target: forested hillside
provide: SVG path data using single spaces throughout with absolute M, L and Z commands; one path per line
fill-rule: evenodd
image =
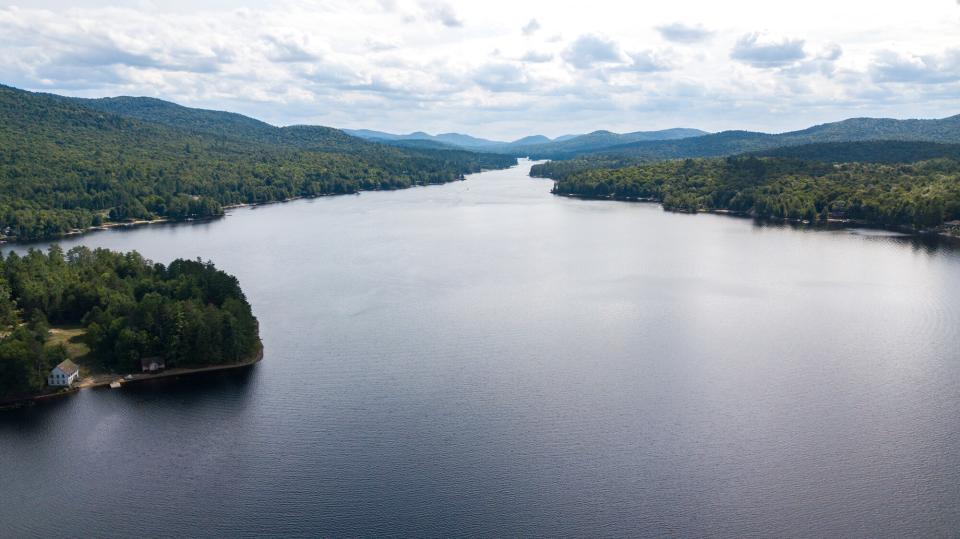
M 294 197 L 346 193 L 374 189 L 389 189 L 446 182 L 485 168 L 503 168 L 516 162 L 510 157 L 453 150 L 399 148 L 363 141 L 335 129 L 307 126 L 277 128 L 236 114 L 190 109 L 161 101 L 141 98 L 86 100 L 32 93 L 0 85 L 0 233 L 4 238 L 24 240 L 46 238 L 110 221 L 163 218 L 180 220 L 221 215 L 225 205 L 275 201 Z
M 752 154 L 763 157 L 778 157 L 811 160 L 832 163 L 850 163 L 854 162 L 873 163 L 908 163 L 943 158 L 960 160 L 960 144 L 946 144 L 918 141 L 882 141 L 873 141 L 821 143 L 782 147 Z
M 12 253 L 0 259 L 0 360 L 0 399 L 29 395 L 42 389 L 49 369 L 61 362 L 68 355 L 63 346 L 52 346 L 47 343 L 51 324 L 82 325 L 86 330 L 84 339 L 91 351 L 89 360 L 97 370 L 120 373 L 139 372 L 141 357 L 164 357 L 168 367 L 193 367 L 237 362 L 255 353 L 260 345 L 256 321 L 236 278 L 216 269 L 212 264 L 196 261 L 176 260 L 168 266 L 152 263 L 135 252 L 123 253 L 77 246 L 65 253 L 55 245 L 46 253 L 34 250 L 22 256 Z
M 947 144 L 919 141 L 894 141 L 876 140 L 870 141 L 818 143 L 783 147 L 763 151 L 740 154 L 744 156 L 789 158 L 826 163 L 909 163 L 942 158 L 960 160 L 960 144 Z M 560 180 L 577 173 L 593 169 L 614 169 L 640 165 L 655 160 L 620 154 L 592 154 L 573 159 L 545 162 L 533 166 L 529 175 L 536 177 L 543 177 Z
M 764 218 L 786 218 L 814 221 L 832 218 L 855 219 L 874 224 L 905 226 L 921 229 L 940 226 L 947 220 L 960 219 L 960 161 L 942 159 L 905 164 L 852 163 L 840 165 L 807 160 L 778 158 L 732 157 L 717 159 L 696 159 L 661 161 L 615 169 L 599 168 L 561 171 L 553 191 L 558 194 L 631 200 L 642 199 L 662 202 L 665 209 L 681 211 L 729 210 Z

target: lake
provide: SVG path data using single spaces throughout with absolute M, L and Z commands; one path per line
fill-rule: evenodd
M 528 178 L 529 161 L 516 168 L 474 175 L 452 184 L 235 209 L 218 221 L 104 231 L 60 242 L 138 251 L 158 262 L 200 257 L 238 277 L 261 324 L 266 358 L 247 372 L 95 391 L 0 415 L 0 537 L 370 536 L 833 536 L 860 537 L 949 536 L 960 530 L 960 253 L 956 248 L 890 234 L 857 230 L 814 231 L 723 216 L 667 213 L 654 204 L 577 200 L 550 195 L 551 181 Z

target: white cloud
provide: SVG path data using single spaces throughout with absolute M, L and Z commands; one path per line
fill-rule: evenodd
M 804 40 L 796 39 L 784 39 L 779 41 L 764 39 L 757 33 L 743 35 L 736 43 L 731 52 L 731 58 L 759 68 L 781 67 L 802 60 L 807 56 L 804 50 Z
M 878 82 L 886 82 L 912 84 L 930 84 L 947 83 L 960 81 L 960 48 L 952 48 L 940 54 L 913 55 L 889 51 L 880 51 L 870 69 L 871 76 Z
M 831 43 L 824 46 L 820 52 L 813 56 L 801 61 L 792 63 L 791 65 L 780 68 L 780 72 L 785 75 L 792 77 L 804 77 L 808 78 L 819 74 L 821 76 L 828 78 L 833 78 L 837 70 L 837 63 L 843 54 L 843 49 L 837 44 Z M 797 84 L 796 81 L 791 84 Z
M 529 21 L 521 30 L 524 36 L 530 36 L 534 34 L 541 29 L 540 23 L 534 18 Z
M 618 63 L 622 61 L 622 54 L 616 41 L 594 35 L 583 35 L 578 38 L 564 51 L 563 58 L 570 64 L 578 69 L 588 69 L 600 64 Z
M 513 91 L 519 91 L 527 88 L 529 82 L 525 73 L 521 67 L 508 63 L 492 63 L 483 66 L 476 70 L 473 75 L 473 81 L 483 88 L 496 92 Z
M 547 52 L 529 51 L 521 58 L 522 61 L 532 63 L 543 63 L 552 61 L 555 56 L 551 53 Z
M 427 2 L 422 2 L 421 6 L 427 15 L 428 19 L 436 21 L 448 27 L 454 28 L 463 26 L 463 21 L 457 15 L 453 7 L 448 3 L 440 1 L 431 1 Z
M 684 125 L 713 130 L 728 128 L 782 130 L 851 116 L 880 115 L 907 117 L 946 116 L 960 111 L 960 70 L 955 40 L 958 14 L 955 2 L 879 3 L 866 1 L 807 0 L 802 9 L 756 0 L 721 3 L 693 0 L 627 5 L 617 0 L 559 4 L 548 0 L 530 0 L 521 7 L 513 0 L 279 0 L 267 4 L 245 0 L 174 0 L 137 3 L 138 8 L 109 6 L 115 0 L 35 0 L 13 9 L 0 0 L 0 82 L 30 89 L 86 96 L 150 95 L 190 105 L 239 111 L 277 124 L 306 123 L 400 131 L 464 132 L 510 140 L 536 131 L 551 135 L 605 128 L 623 131 Z
M 669 71 L 671 68 L 670 63 L 660 55 L 652 51 L 640 51 L 642 52 L 630 53 L 628 55 L 631 59 L 631 63 L 624 69 L 637 72 L 652 72 Z
M 677 43 L 688 44 L 698 43 L 706 40 L 711 37 L 713 33 L 700 25 L 690 25 L 679 22 L 675 22 L 670 24 L 658 26 L 657 30 L 663 38 L 669 41 Z
M 268 35 L 263 38 L 269 49 L 267 54 L 267 58 L 275 62 L 307 62 L 314 61 L 319 59 L 319 55 L 308 50 L 309 46 L 307 40 L 299 40 L 296 38 L 287 38 Z

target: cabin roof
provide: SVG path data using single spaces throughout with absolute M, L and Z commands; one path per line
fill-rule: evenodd
M 56 369 L 58 369 L 65 373 L 67 376 L 71 376 L 79 371 L 79 367 L 74 363 L 68 359 L 57 365 Z

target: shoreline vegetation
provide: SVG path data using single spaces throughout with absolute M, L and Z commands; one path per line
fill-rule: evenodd
M 83 390 L 109 387 L 114 383 L 118 383 L 122 386 L 129 384 L 147 382 L 171 378 L 213 373 L 242 369 L 255 366 L 263 360 L 264 351 L 261 343 L 258 347 L 257 351 L 248 358 L 236 363 L 186 368 L 175 368 L 156 373 L 133 373 L 129 374 L 107 373 L 91 373 L 85 376 L 70 387 L 28 396 L 22 396 L 0 402 L 0 412 L 24 407 L 42 401 L 75 395 Z
M 56 244 L 45 252 L 33 249 L 22 255 L 12 252 L 0 259 L 0 402 L 17 401 L 59 393 L 48 386 L 50 372 L 56 366 L 79 366 L 82 386 L 110 383 L 130 372 L 130 380 L 152 379 L 158 376 L 143 375 L 143 364 L 162 370 L 165 377 L 243 365 L 262 353 L 258 324 L 236 278 L 215 268 L 212 263 L 178 259 L 165 266 L 146 259 L 135 252 L 122 253 L 79 246 L 65 252 Z
M 748 217 L 761 220 L 819 226 L 853 226 L 887 229 L 909 234 L 957 239 L 960 227 L 960 161 L 947 158 L 905 163 L 855 162 L 836 163 L 794 158 L 737 156 L 728 158 L 696 159 L 635 163 L 613 168 L 603 161 L 551 162 L 533 165 L 530 175 L 554 180 L 552 194 L 589 199 L 656 202 L 666 210 L 683 213 L 712 213 Z
M 285 199 L 251 203 L 240 203 L 222 206 L 223 213 L 206 217 L 193 217 L 181 219 L 160 218 L 152 219 L 140 219 L 115 222 L 111 221 L 79 229 L 73 229 L 48 238 L 42 238 L 26 240 L 8 239 L 0 234 L 0 245 L 7 244 L 34 244 L 40 242 L 68 238 L 116 228 L 130 228 L 150 225 L 200 223 L 213 221 L 226 217 L 229 210 L 258 207 L 286 203 L 301 200 L 309 200 L 328 197 L 350 195 L 358 195 L 364 193 L 391 191 L 446 184 L 466 180 L 465 176 L 461 174 L 461 177 L 441 183 L 420 185 L 420 184 L 397 188 L 386 188 L 364 189 L 349 193 L 330 193 L 289 197 Z M 497 169 L 481 169 L 478 173 Z
M 926 237 L 936 236 L 938 238 L 955 241 L 960 245 L 960 233 L 952 233 L 947 231 L 935 229 L 918 230 L 910 227 L 878 224 L 862 220 L 850 219 L 831 219 L 810 221 L 802 219 L 789 218 L 761 217 L 745 212 L 726 209 L 698 209 L 694 211 L 671 209 L 664 208 L 662 201 L 653 198 L 633 197 L 598 196 L 569 193 L 551 192 L 556 196 L 584 200 L 628 202 L 635 203 L 657 204 L 667 212 L 692 215 L 703 214 L 719 215 L 744 219 L 750 219 L 761 222 L 787 224 L 825 230 L 830 230 L 858 228 L 891 231 L 907 236 Z

